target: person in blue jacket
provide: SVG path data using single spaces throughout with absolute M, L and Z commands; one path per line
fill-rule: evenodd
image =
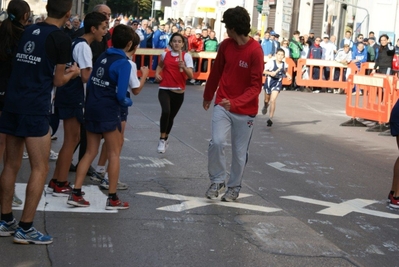
M 129 59 L 133 55 L 141 40 L 131 27 L 122 24 L 115 27 L 112 37 L 113 48 L 110 48 L 100 56 L 94 65 L 90 78 L 87 84 L 85 112 L 85 123 L 87 134 L 87 150 L 80 162 L 77 169 L 74 188 L 68 199 L 67 204 L 79 207 L 87 207 L 91 204 L 82 197 L 82 185 L 87 172 L 92 162 L 97 155 L 100 142 L 104 137 L 106 146 L 108 165 L 109 191 L 106 206 L 106 210 L 121 209 L 125 209 L 129 208 L 129 203 L 120 201 L 116 193 L 119 175 L 120 163 L 119 159 L 122 141 L 121 134 L 122 127 L 121 122 L 121 108 L 132 106 L 132 100 L 127 96 L 132 72 L 132 66 Z
M 354 62 L 359 70 L 360 70 L 361 64 L 365 62 L 367 62 L 367 49 L 365 49 L 364 44 L 359 42 L 357 45 L 357 49 L 354 49 L 352 52 L 352 62 Z M 352 90 L 352 94 L 355 95 L 356 93 L 356 85 Z M 362 93 L 364 92 L 360 91 L 360 95 L 364 94 Z
M 158 29 L 154 32 L 152 42 L 153 46 L 154 47 L 152 48 L 163 49 L 167 48 L 167 41 L 168 37 L 167 32 L 166 34 L 164 30 L 165 26 L 165 22 L 163 21 L 161 21 Z M 158 56 L 154 56 L 153 58 L 152 67 L 153 70 L 157 70 L 156 69 L 158 65 Z

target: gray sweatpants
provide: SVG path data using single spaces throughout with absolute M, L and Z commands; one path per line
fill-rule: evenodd
M 212 125 L 212 138 L 209 144 L 208 155 L 208 170 L 211 182 L 214 183 L 221 183 L 225 182 L 227 175 L 225 151 L 224 149 L 227 144 L 227 136 L 230 130 L 231 134 L 232 160 L 231 165 L 230 178 L 227 183 L 227 187 L 241 187 L 241 183 L 245 165 L 246 165 L 248 158 L 248 150 L 253 130 L 254 116 L 235 114 L 225 110 L 222 106 L 216 105 L 213 110 Z

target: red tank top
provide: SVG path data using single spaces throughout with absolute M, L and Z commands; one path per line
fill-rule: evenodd
M 187 76 L 184 71 L 182 72 L 181 73 L 178 64 L 179 60 L 179 56 L 173 56 L 169 50 L 165 55 L 164 62 L 164 66 L 162 70 L 162 79 L 160 83 L 160 88 L 167 89 L 178 89 L 185 90 Z M 184 60 L 185 52 L 182 52 L 183 61 Z

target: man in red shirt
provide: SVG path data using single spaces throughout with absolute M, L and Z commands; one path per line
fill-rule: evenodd
M 227 10 L 223 13 L 223 20 L 229 37 L 221 43 L 213 66 L 205 87 L 203 105 L 204 109 L 208 111 L 216 91 L 215 105 L 213 109 L 212 128 L 212 137 L 208 150 L 208 170 L 210 177 L 211 185 L 206 193 L 206 197 L 211 199 L 216 198 L 225 188 L 225 182 L 227 177 L 226 160 L 224 152 L 224 148 L 227 143 L 227 132 L 231 131 L 231 145 L 233 157 L 231 163 L 230 177 L 227 183 L 228 189 L 221 199 L 223 201 L 235 201 L 239 194 L 244 168 L 247 162 L 249 145 L 253 130 L 253 126 L 258 110 L 258 99 L 262 84 L 262 77 L 264 65 L 263 58 L 263 51 L 259 43 L 247 35 L 251 30 L 249 13 L 243 8 L 238 6 Z
M 195 34 L 190 36 L 188 39 L 188 48 L 190 52 L 200 52 L 204 50 L 204 45 L 203 40 L 201 35 L 202 31 L 200 29 L 196 29 L 195 32 Z M 199 58 L 194 56 L 193 59 L 194 67 L 194 69 L 197 73 L 199 66 L 198 67 Z M 196 85 L 200 85 L 201 83 L 200 81 L 196 82 L 195 79 L 191 79 L 189 82 L 189 84 Z

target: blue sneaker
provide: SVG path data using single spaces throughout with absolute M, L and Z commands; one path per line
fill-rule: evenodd
M 15 232 L 14 237 L 14 243 L 25 244 L 51 244 L 53 241 L 52 237 L 48 235 L 45 235 L 40 232 L 33 227 L 26 231 L 19 227 L 18 228 Z
M 18 226 L 18 225 L 15 218 L 10 222 L 0 221 L 0 236 L 5 237 L 5 236 L 9 236 L 13 235 L 16 230 L 17 230 Z

